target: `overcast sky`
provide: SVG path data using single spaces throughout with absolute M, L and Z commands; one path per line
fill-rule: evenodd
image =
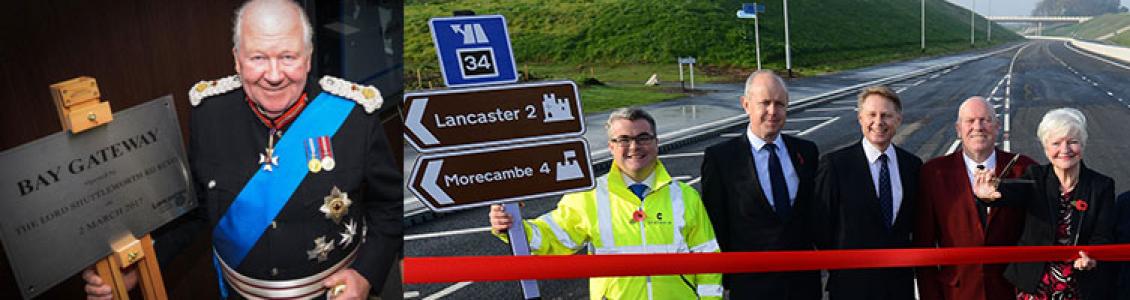
M 975 1 L 976 6 L 975 11 L 980 14 L 985 15 L 989 14 L 990 2 L 991 4 L 991 14 L 999 16 L 1007 15 L 1012 16 L 1026 16 L 1030 15 L 1035 6 L 1040 0 L 947 0 L 951 2 L 967 8 Z M 1130 0 L 1120 0 L 1122 6 L 1130 7 Z

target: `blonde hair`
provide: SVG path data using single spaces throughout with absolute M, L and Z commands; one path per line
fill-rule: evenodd
M 1068 136 L 1072 136 L 1079 139 L 1080 146 L 1085 146 L 1088 136 L 1086 129 L 1086 118 L 1082 112 L 1077 109 L 1071 108 L 1060 108 L 1049 111 L 1045 114 L 1038 126 L 1037 131 L 1037 136 L 1042 144 L 1053 138 Z
M 858 95 L 857 107 L 861 109 L 867 96 L 876 95 L 882 96 L 893 103 L 897 112 L 901 113 L 902 111 L 901 100 L 895 91 L 884 85 L 876 85 L 863 88 Z

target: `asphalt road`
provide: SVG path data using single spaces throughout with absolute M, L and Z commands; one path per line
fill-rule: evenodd
M 1103 61 L 1059 41 L 1032 41 L 1024 45 L 989 57 L 891 84 L 904 100 L 904 121 L 895 139 L 896 144 L 926 160 L 947 153 L 958 147 L 954 125 L 957 107 L 962 100 L 973 95 L 985 96 L 997 107 L 997 111 L 1008 124 L 1000 139 L 1002 148 L 1028 155 L 1041 163 L 1047 162 L 1035 134 L 1037 124 L 1048 110 L 1060 107 L 1073 107 L 1082 110 L 1088 118 L 1089 139 L 1084 152 L 1084 164 L 1116 179 L 1117 192 L 1125 191 L 1130 181 L 1130 142 L 1130 92 L 1130 67 Z M 509 247 L 484 230 L 489 225 L 485 207 L 443 215 L 433 220 L 406 228 L 405 256 L 510 255 Z M 814 141 L 824 154 L 862 139 L 855 116 L 855 99 L 853 95 L 834 99 L 820 105 L 789 113 L 785 132 Z M 516 282 L 481 282 L 475 283 L 408 285 L 405 296 L 410 299 L 521 299 L 521 290 Z M 665 151 L 659 156 L 672 175 L 699 188 L 699 172 L 703 150 L 709 146 L 742 133 L 743 126 L 715 137 Z M 587 279 L 538 281 L 543 299 L 587 299 Z M 527 217 L 536 217 L 555 207 L 557 197 L 526 202 L 523 214 Z

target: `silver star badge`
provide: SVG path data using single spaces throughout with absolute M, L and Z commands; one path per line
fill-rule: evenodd
M 349 246 L 353 240 L 354 235 L 355 237 L 357 226 L 353 219 L 350 219 L 345 225 L 345 232 L 339 233 L 341 236 L 341 241 L 337 244 L 344 248 Z
M 343 217 L 347 212 L 352 202 L 348 197 L 348 194 L 340 191 L 338 187 L 334 186 L 331 191 L 330 195 L 324 197 L 324 204 L 320 207 L 319 211 L 325 214 L 325 218 L 333 220 L 336 224 L 340 224 Z
M 328 243 L 325 236 L 321 236 L 314 240 L 315 245 L 313 249 L 307 251 L 308 259 L 312 260 L 316 259 L 319 263 L 328 260 L 328 253 L 334 249 L 334 244 L 332 238 Z

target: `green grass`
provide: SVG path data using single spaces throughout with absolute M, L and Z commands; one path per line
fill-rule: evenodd
M 404 21 L 405 74 L 409 89 L 436 87 L 442 84 L 427 22 L 432 17 L 451 16 L 452 11 L 470 9 L 481 15 L 500 14 L 506 17 L 517 62 L 525 80 L 569 79 L 578 81 L 594 78 L 611 85 L 604 87 L 585 87 L 582 92 L 587 107 L 615 107 L 625 104 L 596 104 L 602 101 L 658 101 L 683 96 L 679 91 L 638 88 L 653 73 L 659 75 L 661 82 L 678 82 L 677 57 L 692 56 L 697 57 L 696 82 L 737 82 L 756 67 L 752 20 L 735 18 L 735 13 L 745 1 L 651 0 L 599 0 L 577 1 L 549 0 L 512 0 L 410 1 L 406 3 Z M 904 0 L 822 0 L 789 2 L 793 72 L 806 76 L 923 56 L 968 50 L 969 12 L 943 0 L 927 0 L 927 52 L 919 50 L 919 2 Z M 764 69 L 785 70 L 782 1 L 766 1 L 767 12 L 759 19 Z M 977 47 L 983 47 L 1021 39 L 1006 28 L 996 26 L 993 44 L 978 38 Z M 985 37 L 985 20 L 977 16 L 977 37 Z
M 1124 31 L 1124 32 L 1115 36 L 1108 40 L 1109 41 L 1116 44 L 1127 47 L 1130 47 L 1130 30 L 1126 31 Z
M 668 88 L 650 87 L 646 87 L 641 84 L 635 85 L 627 85 L 611 84 L 613 85 L 595 86 L 590 86 L 581 90 L 581 97 L 583 104 L 584 113 L 602 112 L 610 110 L 615 108 L 648 104 L 678 98 L 684 96 L 684 94 L 672 91 Z
M 1063 36 L 1085 39 L 1095 39 L 1130 25 L 1130 14 L 1124 13 L 1120 14 L 1109 14 L 1096 17 L 1086 22 L 1082 23 L 1063 26 L 1050 30 L 1046 30 L 1046 35 Z

